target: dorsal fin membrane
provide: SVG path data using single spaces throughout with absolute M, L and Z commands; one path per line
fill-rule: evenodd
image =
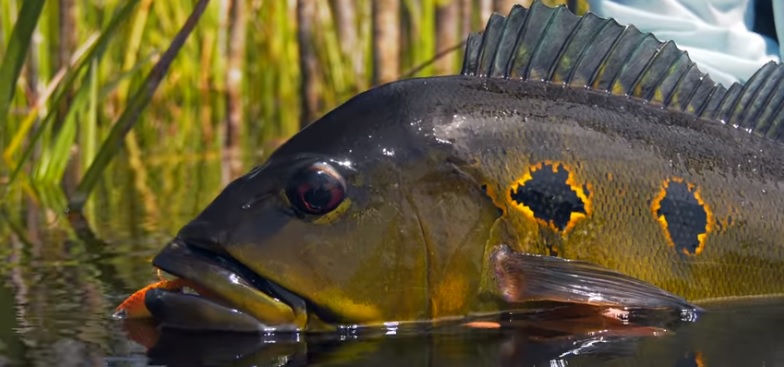
M 649 33 L 643 33 L 633 26 L 622 26 L 613 19 L 601 18 L 590 12 L 581 17 L 573 14 L 564 6 L 552 8 L 537 0 L 528 9 L 516 4 L 507 17 L 496 14 L 492 15 L 484 32 L 469 35 L 461 75 L 540 81 L 580 88 L 586 88 L 644 101 L 663 108 L 681 111 L 705 118 L 720 121 L 766 137 L 784 141 L 784 65 L 771 62 L 762 67 L 744 84 L 733 83 L 728 89 L 712 80 L 707 74 L 701 72 L 684 51 L 679 50 L 673 42 L 661 42 Z

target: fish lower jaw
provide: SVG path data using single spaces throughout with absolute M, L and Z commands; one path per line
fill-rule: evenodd
M 190 245 L 179 239 L 174 239 L 153 260 L 153 264 L 159 271 L 159 276 L 163 278 L 163 282 L 178 282 L 179 287 L 163 287 L 148 290 L 145 296 L 145 304 L 152 315 L 163 323 L 176 328 L 207 330 L 236 331 L 303 331 L 307 323 L 307 311 L 303 300 L 279 286 L 258 275 L 233 258 Z

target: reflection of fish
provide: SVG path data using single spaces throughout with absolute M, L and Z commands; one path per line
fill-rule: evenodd
M 326 330 L 342 325 L 376 325 L 386 322 L 462 319 L 467 316 L 524 308 L 527 301 L 573 302 L 605 307 L 610 314 L 628 318 L 627 307 L 684 311 L 679 317 L 690 316 L 691 306 L 659 288 L 689 299 L 784 293 L 784 110 L 784 66 L 766 65 L 744 86 L 718 87 L 670 43 L 660 43 L 652 36 L 591 15 L 578 18 L 562 8 L 549 8 L 538 2 L 529 10 L 516 6 L 508 17 L 493 16 L 483 35 L 468 40 L 462 75 L 408 80 L 381 86 L 356 96 L 286 142 L 265 163 L 229 185 L 197 218 L 185 226 L 154 260 L 154 265 L 214 293 L 207 298 L 157 289 L 146 292 L 146 304 L 155 317 L 172 326 L 190 328 L 256 330 L 260 328 Z
M 236 333 L 186 333 L 172 329 L 159 330 L 145 324 L 130 329 L 130 337 L 143 343 L 149 340 L 139 333 L 142 326 L 157 336 L 148 347 L 149 364 L 157 365 L 301 366 L 495 366 L 500 367 L 545 366 L 663 366 L 667 367 L 730 366 L 780 366 L 784 361 L 780 351 L 784 344 L 784 329 L 778 326 L 784 321 L 783 304 L 780 298 L 772 302 L 739 303 L 734 302 L 708 308 L 710 312 L 697 323 L 686 324 L 666 337 L 645 337 L 638 335 L 615 335 L 604 332 L 557 331 L 540 329 L 538 321 L 513 328 L 487 330 L 457 331 L 453 329 L 439 330 L 435 332 L 388 335 L 384 332 L 363 331 L 359 335 L 307 334 L 303 335 L 279 334 L 261 336 Z
M 322 365 L 381 365 L 396 366 L 411 358 L 418 359 L 422 356 L 434 356 L 415 363 L 432 366 L 475 365 L 526 366 L 584 354 L 599 354 L 604 358 L 631 355 L 634 347 L 639 341 L 656 334 L 648 328 L 632 328 L 608 325 L 607 320 L 592 314 L 585 317 L 563 319 L 564 313 L 543 311 L 519 315 L 513 321 L 514 328 L 484 330 L 459 328 L 442 328 L 428 332 L 412 332 L 371 329 L 357 330 L 347 334 L 318 333 L 301 335 L 286 333 L 273 333 L 262 336 L 223 332 L 201 333 L 184 333 L 178 330 L 160 329 L 149 323 L 138 320 L 128 320 L 125 325 L 130 337 L 146 347 L 152 364 L 191 365 L 223 365 L 230 361 L 239 361 L 238 365 L 277 365 L 276 361 L 286 361 L 285 366 Z M 386 355 L 396 350 L 395 355 Z

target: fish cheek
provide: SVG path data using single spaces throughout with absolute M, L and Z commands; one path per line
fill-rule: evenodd
M 482 188 L 473 181 L 452 176 L 451 179 L 417 183 L 418 190 L 412 191 L 412 202 L 416 203 L 417 218 L 425 239 L 424 244 L 428 262 L 428 286 L 430 317 L 435 318 L 464 315 L 473 310 L 480 292 L 484 262 L 486 244 L 494 225 L 502 213 L 486 195 Z
M 306 299 L 317 309 L 322 320 L 333 323 L 373 323 L 391 320 L 414 320 L 423 316 L 426 297 L 421 283 L 424 278 L 425 261 L 423 257 L 420 232 L 408 204 L 401 204 L 388 194 L 364 206 L 350 204 L 340 216 L 327 221 L 291 219 L 279 231 L 262 243 L 232 246 L 231 252 L 233 256 L 242 258 L 254 271 Z

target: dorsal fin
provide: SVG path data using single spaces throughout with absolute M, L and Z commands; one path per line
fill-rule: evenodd
M 551 8 L 537 0 L 528 9 L 516 4 L 507 17 L 496 14 L 491 16 L 484 33 L 472 33 L 467 40 L 465 57 L 461 74 L 485 77 L 530 80 L 561 84 L 576 88 L 586 88 L 644 101 L 668 109 L 681 111 L 708 119 L 720 121 L 772 139 L 784 141 L 784 65 L 771 62 L 763 66 L 744 84 L 735 83 L 728 89 L 712 80 L 709 75 L 701 72 L 684 51 L 679 50 L 672 41 L 662 42 L 649 33 L 643 33 L 633 26 L 622 26 L 613 19 L 601 18 L 590 12 L 581 17 L 572 14 L 565 6 Z

